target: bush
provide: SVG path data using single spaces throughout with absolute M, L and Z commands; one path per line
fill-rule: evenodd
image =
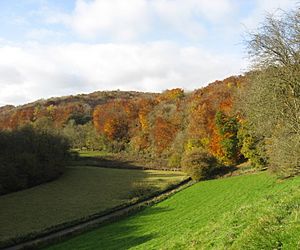
M 180 167 L 181 163 L 181 155 L 177 153 L 175 153 L 171 155 L 168 160 L 168 167 L 172 168 L 176 168 Z
M 69 145 L 66 139 L 58 135 L 56 135 L 46 131 L 37 131 L 28 126 L 12 131 L 4 131 L 0 132 L 0 194 L 7 193 L 30 187 L 55 179 L 63 172 L 65 164 L 70 157 Z
M 183 158 L 181 164 L 183 171 L 184 171 L 190 175 L 193 180 L 200 180 L 207 179 L 210 175 L 217 165 L 217 162 L 215 158 L 207 152 L 202 149 L 196 149 L 194 150 L 186 153 Z

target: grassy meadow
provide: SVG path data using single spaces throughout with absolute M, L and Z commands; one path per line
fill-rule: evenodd
M 134 197 L 165 189 L 171 185 L 178 183 L 187 177 L 184 174 L 177 172 L 150 171 L 102 168 L 96 167 L 70 167 L 66 173 L 56 180 L 29 189 L 0 196 L 0 242 L 4 242 L 13 238 L 21 238 L 29 234 L 39 233 L 58 225 L 82 219 L 94 214 L 107 211 L 114 207 L 133 201 Z
M 280 181 L 266 172 L 256 174 L 247 175 L 200 182 L 178 193 L 166 200 L 137 214 L 115 223 L 107 225 L 48 248 L 49 250 L 76 249 L 185 249 L 300 249 L 300 177 Z

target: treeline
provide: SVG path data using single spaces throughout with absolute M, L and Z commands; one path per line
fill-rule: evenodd
M 6 121 L 14 122 L 12 128 L 20 127 L 26 124 L 31 124 L 36 131 L 47 131 L 51 133 L 55 131 L 64 137 L 68 138 L 72 148 L 83 150 L 97 150 L 116 153 L 122 152 L 134 158 L 138 157 L 152 162 L 161 164 L 161 168 L 182 168 L 189 173 L 196 179 L 204 178 L 211 173 L 214 167 L 235 165 L 244 159 L 240 152 L 237 136 L 239 121 L 234 114 L 233 106 L 235 95 L 245 82 L 245 76 L 238 76 L 215 82 L 204 88 L 186 94 L 182 89 L 167 90 L 160 94 L 146 94 L 132 95 L 124 91 L 123 97 L 107 99 L 93 108 L 82 102 L 57 104 L 49 103 L 47 107 L 39 105 L 15 109 L 11 108 L 6 112 L 4 117 Z M 4 123 L 7 127 L 8 122 Z M 201 165 L 200 162 L 206 163 Z
M 282 176 L 288 176 L 300 174 L 300 12 L 299 8 L 294 11 L 286 12 L 282 12 L 276 17 L 269 15 L 258 31 L 249 34 L 247 42 L 249 54 L 253 61 L 253 66 L 254 70 L 249 75 L 249 83 L 241 95 L 240 104 L 243 115 L 246 119 L 243 124 L 243 135 L 242 137 L 243 147 L 241 152 L 251 150 L 245 153 L 245 157 L 251 157 L 257 165 L 266 165 L 271 169 Z
M 0 132 L 0 194 L 3 194 L 19 190 L 37 185 L 47 181 L 53 180 L 63 173 L 66 164 L 70 157 L 69 144 L 67 140 L 59 135 L 34 129 L 30 126 L 26 126 L 12 131 L 4 131 Z
M 150 93 L 141 93 L 133 91 L 128 92 L 116 91 L 100 91 L 89 94 L 82 94 L 74 96 L 54 97 L 46 100 L 42 99 L 32 103 L 17 107 L 10 105 L 0 107 L 0 129 L 14 129 L 19 127 L 24 124 L 28 124 L 30 122 L 35 122 L 40 119 L 47 118 L 52 121 L 54 126 L 59 128 L 65 125 L 70 119 L 74 119 L 80 123 L 83 123 L 87 121 L 86 119 L 90 119 L 93 109 L 98 105 L 100 105 L 115 99 L 129 99 L 141 96 L 143 97 L 156 96 L 156 94 Z M 81 121 L 77 120 L 79 119 L 84 119 Z
M 166 91 L 160 94 L 114 91 L 116 92 L 99 92 L 89 95 L 44 101 L 18 108 L 8 107 L 0 109 L 0 125 L 1 129 L 14 128 L 31 123 L 35 129 L 42 129 L 48 131 L 55 130 L 69 139 L 72 147 L 78 149 L 98 150 L 117 153 L 122 152 L 129 155 L 163 163 L 162 167 L 181 168 L 189 173 L 196 179 L 206 178 L 224 166 L 232 166 L 247 160 L 256 168 L 269 168 L 282 176 L 291 176 L 299 173 L 300 159 L 300 70 L 299 39 L 300 35 L 299 10 L 277 16 L 269 16 L 257 31 L 248 35 L 247 43 L 249 54 L 253 62 L 253 70 L 242 76 L 235 76 L 209 84 L 207 87 L 188 93 L 179 88 Z

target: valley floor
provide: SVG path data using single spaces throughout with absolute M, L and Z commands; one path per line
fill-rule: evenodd
M 300 249 L 300 177 L 281 181 L 265 172 L 256 174 L 247 175 L 200 182 L 178 193 L 166 200 L 135 215 L 84 234 L 48 248 L 49 250 L 70 249 L 192 249 Z
M 139 196 L 164 190 L 171 185 L 178 183 L 188 177 L 180 172 L 152 171 L 101 168 L 97 167 L 70 167 L 63 176 L 54 181 L 25 190 L 1 196 L 0 197 L 0 248 L 7 243 L 29 238 L 37 234 L 48 232 L 55 228 L 59 228 L 71 222 L 83 220 L 94 214 L 99 214 L 110 211 L 111 209 L 131 202 Z

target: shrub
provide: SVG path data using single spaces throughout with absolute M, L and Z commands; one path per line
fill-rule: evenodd
M 217 165 L 217 162 L 215 158 L 210 154 L 202 149 L 196 149 L 194 150 L 186 153 L 183 158 L 181 163 L 183 171 L 187 173 L 191 176 L 193 180 L 200 180 L 207 179 L 210 175 L 210 174 L 214 169 Z

